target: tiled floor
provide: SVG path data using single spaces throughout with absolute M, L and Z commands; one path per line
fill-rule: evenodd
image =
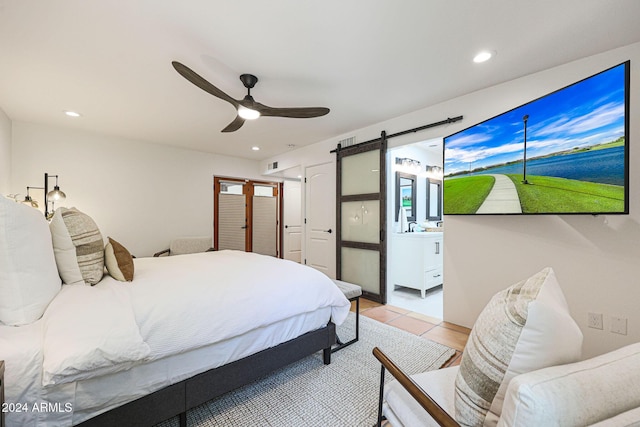
M 387 304 L 406 309 L 416 313 L 420 313 L 440 319 L 443 317 L 443 287 L 440 286 L 427 290 L 425 298 L 422 298 L 419 290 L 397 286 L 392 289 L 388 289 L 387 294 Z
M 450 323 L 445 322 L 440 319 L 393 306 L 391 305 L 384 305 L 362 298 L 360 300 L 360 314 L 406 331 L 442 344 L 455 349 L 456 353 L 446 366 L 459 365 L 462 352 L 469 336 L 470 329 Z M 352 311 L 355 311 L 355 302 L 352 305 Z

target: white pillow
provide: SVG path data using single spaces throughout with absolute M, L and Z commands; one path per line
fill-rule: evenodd
M 102 279 L 104 272 L 104 243 L 101 233 L 93 219 L 75 208 L 57 208 L 52 219 L 50 226 L 56 263 L 61 277 L 65 284 L 86 284 L 94 285 Z
M 461 424 L 495 426 L 500 416 L 507 387 L 512 378 L 517 375 L 550 366 L 576 361 L 580 359 L 583 336 L 578 326 L 570 315 L 566 301 L 551 268 L 546 268 L 537 274 L 510 287 L 494 296 L 477 319 L 465 348 L 456 382 L 455 417 Z
M 40 318 L 50 302 L 60 290 L 61 282 L 56 268 L 50 234 L 46 220 L 40 211 L 0 196 L 0 323 L 15 326 L 28 324 Z
M 602 421 L 602 426 L 628 426 L 640 422 L 640 343 L 636 343 L 596 357 L 575 363 L 550 367 L 517 376 L 509 384 L 499 425 L 506 426 L 591 425 Z

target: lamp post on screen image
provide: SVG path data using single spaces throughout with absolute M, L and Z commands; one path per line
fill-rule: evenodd
M 526 161 L 527 139 L 527 123 L 529 116 L 530 115 L 524 115 L 523 119 L 524 125 L 524 148 L 523 169 L 523 184 L 528 184 L 528 183 L 526 175 Z

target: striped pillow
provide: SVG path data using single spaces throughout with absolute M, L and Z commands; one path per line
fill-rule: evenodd
M 501 413 L 506 389 L 511 379 L 516 375 L 554 365 L 575 362 L 581 358 L 582 333 L 570 315 L 566 301 L 551 268 L 546 268 L 528 279 L 520 282 L 495 295 L 477 319 L 465 348 L 456 382 L 455 407 L 455 417 L 461 425 L 496 425 Z
M 58 208 L 55 213 L 50 224 L 56 262 L 60 276 L 65 284 L 86 284 L 94 285 L 102 279 L 104 272 L 104 245 L 102 236 L 95 222 L 87 215 L 74 208 Z

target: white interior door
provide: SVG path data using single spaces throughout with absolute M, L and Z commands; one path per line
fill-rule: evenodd
M 336 172 L 334 163 L 328 163 L 305 168 L 306 181 L 305 202 L 305 263 L 310 266 L 323 272 L 331 278 L 336 278 L 336 259 L 335 250 L 336 246 L 335 235 L 335 221 L 336 215 L 335 200 Z
M 283 221 L 284 225 L 283 244 L 283 258 L 301 263 L 302 241 L 302 225 L 301 182 L 286 180 L 283 184 Z

